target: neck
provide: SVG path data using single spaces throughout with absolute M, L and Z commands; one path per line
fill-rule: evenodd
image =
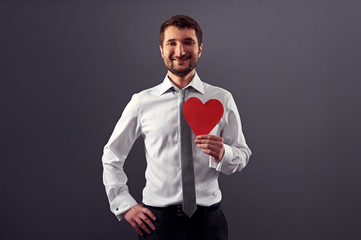
M 186 75 L 181 77 L 176 75 L 175 75 L 169 71 L 168 72 L 168 76 L 173 83 L 180 89 L 182 89 L 186 86 L 188 85 L 195 75 L 195 70 L 194 68 L 191 72 Z

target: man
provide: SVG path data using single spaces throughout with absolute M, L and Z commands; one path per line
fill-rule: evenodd
M 227 239 L 227 224 L 220 207 L 221 195 L 218 183 L 219 172 L 230 174 L 243 169 L 248 162 L 251 152 L 246 143 L 242 132 L 241 123 L 237 108 L 230 93 L 218 87 L 212 86 L 201 81 L 195 70 L 198 60 L 202 52 L 202 32 L 197 22 L 188 16 L 178 15 L 170 18 L 162 24 L 160 32 L 160 49 L 161 55 L 168 70 L 167 75 L 161 84 L 134 95 L 126 107 L 109 140 L 104 148 L 103 163 L 104 170 L 103 179 L 112 212 L 121 220 L 126 219 L 139 235 L 139 239 L 165 239 L 169 240 L 180 239 Z M 204 103 L 211 99 L 217 99 L 222 103 L 224 110 L 223 116 L 219 122 L 208 135 L 200 135 L 196 137 L 184 123 L 184 117 L 182 111 L 183 101 L 192 97 L 196 97 Z M 147 165 L 146 172 L 146 185 L 143 191 L 143 204 L 138 204 L 129 193 L 126 183 L 127 178 L 123 170 L 124 162 L 134 142 L 140 135 L 144 138 Z M 189 130 L 189 139 L 185 134 Z

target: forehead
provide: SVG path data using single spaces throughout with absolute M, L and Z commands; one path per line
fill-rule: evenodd
M 183 28 L 181 29 L 175 26 L 170 26 L 166 28 L 164 32 L 164 40 L 166 41 L 171 39 L 176 40 L 183 40 L 189 38 L 191 38 L 197 41 L 195 30 L 190 28 Z

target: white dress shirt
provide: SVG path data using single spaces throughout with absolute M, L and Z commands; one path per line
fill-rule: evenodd
M 103 165 L 103 179 L 111 210 L 121 221 L 121 214 L 137 204 L 134 198 L 130 195 L 126 184 L 127 177 L 123 169 L 124 162 L 133 144 L 140 135 L 144 138 L 145 150 L 147 165 L 145 173 L 146 185 L 143 190 L 143 203 L 150 206 L 161 207 L 182 203 L 182 192 L 180 146 L 179 119 L 178 114 L 180 114 L 179 107 L 180 101 L 178 97 L 179 90 L 170 80 L 167 75 L 162 83 L 154 87 L 133 95 L 131 100 L 124 110 L 108 142 L 105 146 L 102 159 Z M 197 97 L 204 103 L 211 99 L 218 99 L 224 107 L 224 113 L 220 121 L 209 134 L 223 137 L 225 153 L 221 161 L 217 163 L 208 155 L 204 153 L 193 143 L 193 152 L 196 195 L 197 205 L 208 206 L 220 202 L 222 197 L 218 182 L 219 171 L 227 175 L 243 169 L 248 162 L 251 152 L 245 141 L 237 108 L 232 96 L 228 91 L 202 82 L 196 73 L 192 80 L 187 87 L 188 91 L 186 98 Z M 129 159 L 129 161 L 142 161 L 142 159 Z M 192 131 L 192 142 L 196 139 Z

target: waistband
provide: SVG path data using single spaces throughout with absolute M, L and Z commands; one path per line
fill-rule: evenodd
M 171 205 L 164 207 L 157 207 L 146 205 L 143 206 L 146 207 L 152 210 L 153 209 L 163 212 L 164 212 L 177 215 L 178 216 L 187 216 L 183 213 L 182 209 L 182 205 Z M 206 214 L 217 210 L 221 208 L 221 206 L 220 202 L 209 206 L 203 206 L 197 205 L 197 208 L 195 213 L 193 214 Z

